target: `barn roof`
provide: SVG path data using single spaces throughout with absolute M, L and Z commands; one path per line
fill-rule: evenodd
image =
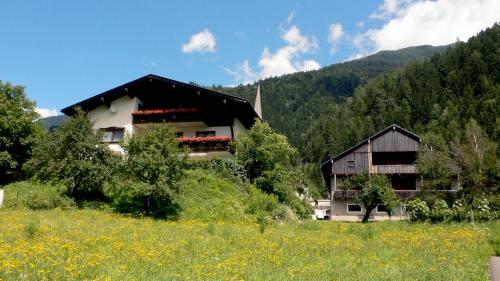
M 417 135 L 395 124 L 393 124 L 369 137 L 361 142 L 348 149 L 328 160 L 321 164 L 321 170 L 324 171 L 330 167 L 331 167 L 332 163 L 333 162 L 339 159 L 357 149 L 366 144 L 370 139 L 370 141 L 392 130 L 396 130 L 409 137 L 419 142 L 420 142 L 420 137 Z
M 212 101 L 223 101 L 224 103 L 234 107 L 234 111 L 237 112 L 242 122 L 246 125 L 251 124 L 255 118 L 259 118 L 249 102 L 245 99 L 208 89 L 192 84 L 185 83 L 156 75 L 150 74 L 119 86 L 74 104 L 67 107 L 61 110 L 64 114 L 71 116 L 76 112 L 76 108 L 80 107 L 86 112 L 90 111 L 104 104 L 109 106 L 112 101 L 127 95 L 131 97 L 137 96 L 140 99 L 158 99 L 165 98 L 169 91 L 174 91 L 195 97 L 199 96 Z

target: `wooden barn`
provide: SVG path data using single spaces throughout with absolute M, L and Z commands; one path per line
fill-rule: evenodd
M 321 165 L 322 174 L 328 187 L 331 202 L 329 215 L 330 219 L 347 220 L 356 220 L 361 218 L 364 213 L 364 208 L 353 201 L 358 191 L 347 191 L 340 188 L 343 179 L 351 175 L 360 173 L 385 174 L 390 178 L 393 188 L 398 196 L 403 199 L 410 198 L 422 189 L 422 180 L 418 173 L 415 163 L 420 142 L 420 136 L 396 125 L 391 125 L 331 159 Z M 373 219 L 383 219 L 387 217 L 384 206 L 380 205 L 373 211 Z M 394 217 L 399 218 L 404 217 L 404 204 L 396 209 Z M 450 188 L 457 189 L 457 185 Z

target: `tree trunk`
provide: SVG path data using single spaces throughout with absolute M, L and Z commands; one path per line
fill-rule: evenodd
M 367 207 L 366 210 L 365 214 L 362 220 L 362 223 L 367 223 L 371 214 L 371 213 L 374 208 L 375 207 L 369 206 L 371 207 Z

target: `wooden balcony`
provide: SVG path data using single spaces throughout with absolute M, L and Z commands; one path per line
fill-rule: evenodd
M 415 165 L 373 165 L 372 168 L 373 168 L 372 172 L 376 174 L 415 174 L 417 173 Z
M 360 191 L 358 190 L 338 190 L 334 192 L 334 198 L 337 199 L 352 199 L 356 198 Z M 402 200 L 409 199 L 422 192 L 421 190 L 395 190 L 396 195 Z M 446 193 L 453 193 L 457 191 L 455 190 L 436 190 L 434 191 L 429 191 L 427 192 Z
M 185 109 L 182 108 L 178 109 L 162 109 L 144 110 L 140 110 L 132 113 L 133 117 L 133 124 L 159 123 L 174 122 L 188 122 L 199 121 L 203 119 L 201 113 L 195 108 L 187 108 Z
M 179 138 L 179 146 L 186 146 L 190 148 L 194 152 L 202 152 L 225 151 L 230 151 L 230 146 L 229 144 L 232 140 L 232 138 L 228 136 L 217 136 L 215 137 L 197 137 L 189 138 L 185 137 Z

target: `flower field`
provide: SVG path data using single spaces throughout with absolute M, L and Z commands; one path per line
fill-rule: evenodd
M 101 211 L 79 210 L 59 211 L 0 210 L 0 280 L 487 280 L 487 265 L 489 256 L 494 253 L 488 242 L 488 236 L 493 229 L 499 230 L 498 223 L 478 224 L 475 229 L 469 224 L 446 225 L 414 224 L 403 222 L 380 222 L 367 224 L 328 222 L 309 222 L 269 225 L 262 234 L 258 225 L 249 223 L 209 223 L 193 221 L 171 222 L 131 218 Z

